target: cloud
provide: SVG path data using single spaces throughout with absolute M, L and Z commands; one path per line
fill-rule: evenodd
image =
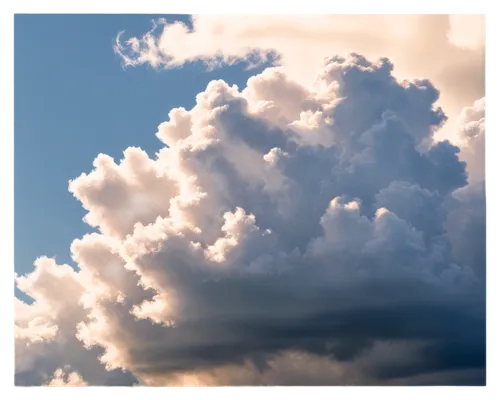
M 29 305 L 15 298 L 15 349 L 16 371 L 15 379 L 16 385 L 44 385 L 54 380 L 54 384 L 58 382 L 76 383 L 80 382 L 76 371 L 68 374 L 56 370 L 75 369 L 83 374 L 92 384 L 103 385 L 124 384 L 137 381 L 128 374 L 123 374 L 119 371 L 106 372 L 98 360 L 100 350 L 88 351 L 82 347 L 82 343 L 76 337 L 78 323 L 87 319 L 87 313 L 81 303 L 85 293 L 86 278 L 82 272 L 75 272 L 69 265 L 57 265 L 53 259 L 43 257 L 36 260 L 34 272 L 15 279 L 17 287 L 35 300 Z
M 485 42 L 485 19 L 484 15 L 450 15 L 450 27 L 448 37 L 451 43 L 459 47 L 474 49 L 483 46 Z
M 460 131 L 460 135 L 463 141 L 461 153 L 461 158 L 467 162 L 467 167 L 469 178 L 471 182 L 477 182 L 484 181 L 485 169 L 485 97 L 475 101 L 473 106 L 464 108 L 461 113 L 459 120 L 461 124 Z
M 71 372 L 63 371 L 63 369 L 59 369 L 54 372 L 54 376 L 47 386 L 58 387 L 80 387 L 89 385 L 82 378 L 79 374 L 75 372 Z
M 16 382 L 21 385 L 81 381 L 90 385 L 133 384 L 165 385 L 416 384 L 428 382 L 485 384 L 485 315 L 484 272 L 460 245 L 472 227 L 463 217 L 476 209 L 475 222 L 484 222 L 484 205 L 474 203 L 462 150 L 446 141 L 433 140 L 447 117 L 436 105 L 440 93 L 428 79 L 397 80 L 390 59 L 371 61 L 357 54 L 326 58 L 313 87 L 306 87 L 288 75 L 285 68 L 272 68 L 250 79 L 244 91 L 223 81 L 211 81 L 192 109 L 175 108 L 158 128 L 157 137 L 166 145 L 152 158 L 138 148 L 128 148 L 119 164 L 104 154 L 96 158 L 93 171 L 70 181 L 70 190 L 87 211 L 85 222 L 99 230 L 73 242 L 70 249 L 78 271 L 46 258 L 38 259 L 34 273 L 16 279 L 18 287 L 34 299 L 32 305 L 16 302 Z M 483 256 L 485 249 L 470 240 L 470 251 Z M 174 31 L 180 38 L 187 33 L 179 25 Z M 79 374 L 64 377 L 60 368 Z M 475 119 L 475 108 L 464 113 Z
M 463 144 L 459 155 L 467 164 L 469 185 L 455 191 L 448 204 L 449 212 L 446 224 L 447 234 L 450 241 L 455 258 L 460 262 L 471 266 L 477 275 L 485 277 L 486 271 L 486 209 L 485 186 L 485 97 L 475 101 L 472 106 L 463 109 L 459 119 L 461 123 L 460 134 L 463 139 Z
M 454 116 L 462 109 L 484 94 L 485 49 L 484 16 L 478 15 L 307 15 L 295 16 L 252 15 L 238 16 L 197 15 L 192 17 L 188 25 L 178 21 L 170 23 L 163 19 L 154 22 L 152 30 L 140 37 L 126 38 L 126 32 L 121 32 L 116 39 L 115 51 L 126 66 L 150 65 L 154 68 L 174 68 L 188 63 L 200 61 L 212 68 L 225 64 L 246 63 L 250 66 L 271 62 L 275 65 L 282 65 L 287 75 L 307 86 L 311 84 L 315 73 L 322 66 L 324 58 L 334 54 L 360 53 L 372 59 L 389 57 L 397 67 L 394 75 L 401 79 L 409 76 L 426 77 L 442 90 L 440 103 L 448 114 Z M 444 129 L 441 136 L 456 140 L 457 123 L 453 119 Z

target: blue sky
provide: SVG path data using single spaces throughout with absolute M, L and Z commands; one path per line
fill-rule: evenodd
M 248 71 L 242 65 L 217 69 L 208 73 L 200 62 L 176 69 L 157 71 L 149 67 L 123 68 L 120 59 L 113 53 L 113 45 L 117 32 L 126 29 L 126 35 L 141 35 L 152 27 L 151 21 L 163 15 L 16 15 L 15 20 L 15 270 L 19 275 L 33 269 L 33 260 L 42 255 L 55 256 L 59 263 L 71 263 L 69 248 L 72 240 L 93 229 L 81 221 L 86 212 L 67 189 L 69 180 L 91 170 L 93 159 L 100 153 L 108 154 L 118 160 L 127 146 L 139 146 L 152 156 L 162 146 L 154 134 L 159 124 L 168 119 L 169 110 L 177 106 L 190 107 L 194 105 L 195 95 L 204 89 L 211 80 L 221 78 L 240 87 L 244 86 L 248 77 L 260 71 L 263 67 Z M 189 16 L 167 16 L 167 21 L 181 20 L 189 23 Z

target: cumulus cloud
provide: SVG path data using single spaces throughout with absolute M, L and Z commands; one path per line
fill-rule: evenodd
M 59 369 L 54 372 L 54 376 L 47 386 L 58 387 L 82 387 L 88 385 L 77 372 L 69 372 Z
M 461 126 L 459 132 L 463 142 L 461 153 L 461 158 L 467 162 L 467 166 L 470 182 L 479 182 L 484 181 L 485 167 L 485 97 L 475 101 L 473 106 L 464 108 L 460 115 L 460 119 Z
M 79 271 L 46 258 L 38 259 L 34 273 L 16 279 L 18 287 L 34 299 L 32 305 L 16 302 L 16 382 L 21 385 L 55 383 L 179 385 L 404 384 L 485 384 L 485 319 L 484 270 L 470 254 L 484 255 L 485 249 L 471 240 L 468 252 L 461 244 L 477 223 L 484 222 L 484 203 L 476 203 L 462 150 L 448 142 L 433 140 L 447 117 L 436 104 L 440 93 L 427 79 L 398 80 L 393 74 L 393 65 L 388 58 L 371 61 L 357 54 L 326 58 L 313 86 L 305 87 L 282 68 L 272 68 L 250 79 L 244 91 L 223 81 L 211 81 L 192 109 L 175 108 L 158 128 L 157 137 L 166 145 L 152 158 L 138 148 L 127 148 L 120 163 L 103 154 L 96 158 L 93 171 L 70 181 L 70 190 L 87 211 L 85 222 L 99 230 L 73 242 L 70 251 Z M 179 24 L 171 31 L 180 38 L 190 34 Z M 463 113 L 470 119 L 477 118 L 476 107 Z M 132 41 L 129 45 L 140 51 L 143 44 Z
M 464 108 L 460 115 L 461 126 L 460 133 L 464 143 L 459 156 L 467 162 L 467 170 L 470 184 L 455 191 L 449 203 L 450 210 L 446 224 L 448 234 L 456 259 L 471 266 L 479 276 L 486 276 L 486 210 L 485 187 L 485 97 L 475 101 L 471 107 Z
M 305 15 L 296 16 L 252 15 L 236 16 L 198 15 L 192 17 L 188 25 L 178 21 L 169 23 L 164 18 L 154 22 L 152 30 L 139 37 L 128 37 L 126 32 L 122 32 L 116 37 L 115 51 L 126 66 L 150 65 L 155 68 L 174 68 L 189 62 L 201 61 L 211 68 L 224 64 L 243 62 L 252 66 L 264 63 L 282 65 L 288 76 L 308 86 L 325 57 L 335 54 L 360 53 L 370 58 L 389 57 L 397 67 L 394 73 L 400 79 L 410 76 L 427 77 L 443 91 L 439 101 L 449 115 L 454 116 L 464 107 L 469 105 L 484 94 L 484 67 L 485 31 L 483 15 Z M 459 140 L 455 132 L 459 122 L 453 119 L 442 132 L 441 137 Z

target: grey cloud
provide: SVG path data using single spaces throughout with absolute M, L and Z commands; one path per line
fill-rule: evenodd
M 167 145 L 153 161 L 138 149 L 127 149 L 120 164 L 100 155 L 93 171 L 71 182 L 71 190 L 89 212 L 87 220 L 101 231 L 73 242 L 72 254 L 81 271 L 73 276 L 86 291 L 72 297 L 78 312 L 68 327 L 61 319 L 53 322 L 83 355 L 62 364 L 66 347 L 56 341 L 49 373 L 69 363 L 89 385 L 104 382 L 90 371 L 91 365 L 127 371 L 125 375 L 145 384 L 308 384 L 395 384 L 439 381 L 445 383 L 470 373 L 469 382 L 482 383 L 485 367 L 485 315 L 483 239 L 469 240 L 484 228 L 484 190 L 467 184 L 466 163 L 459 158 L 460 149 L 446 141 L 432 142 L 433 136 L 447 117 L 435 106 L 439 93 L 428 80 L 401 82 L 392 77 L 392 65 L 388 59 L 372 62 L 359 55 L 326 59 L 315 90 L 303 88 L 275 68 L 249 80 L 249 88 L 241 92 L 222 81 L 211 82 L 192 110 L 176 109 L 159 128 L 158 137 Z M 313 376 L 303 371 L 320 364 L 330 375 Z M 34 379 L 27 368 L 22 382 Z M 45 347 L 37 359 L 45 363 Z M 45 309 L 29 311 L 45 316 Z M 401 354 L 392 358 L 386 352 Z
M 392 211 L 397 215 L 408 222 L 417 229 L 427 235 L 434 236 L 443 233 L 443 225 L 446 214 L 442 205 L 443 199 L 437 191 L 433 191 L 426 189 L 422 189 L 419 185 L 401 181 L 393 181 L 387 188 L 383 188 L 377 193 L 375 207 L 377 208 L 384 207 Z

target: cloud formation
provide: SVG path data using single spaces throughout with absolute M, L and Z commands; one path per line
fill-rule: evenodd
M 139 37 L 128 37 L 126 32 L 121 32 L 116 39 L 115 51 L 126 66 L 149 65 L 155 68 L 173 68 L 192 62 L 201 61 L 211 68 L 224 64 L 243 62 L 251 66 L 269 62 L 282 66 L 289 77 L 308 86 L 327 55 L 335 54 L 360 53 L 371 59 L 388 56 L 396 65 L 395 76 L 400 79 L 410 76 L 429 78 L 442 92 L 439 102 L 450 116 L 454 116 L 484 94 L 485 48 L 485 23 L 483 15 L 294 15 L 285 16 L 265 15 L 234 15 L 230 17 L 219 15 L 198 15 L 192 17 L 189 24 L 178 22 L 167 23 L 163 18 L 154 22 L 152 30 Z M 459 124 L 458 120 L 452 119 L 440 136 L 459 141 L 456 134 Z
M 49 382 L 48 386 L 57 387 L 82 387 L 89 385 L 81 377 L 78 373 L 74 372 L 68 372 L 61 369 L 55 371 L 53 379 Z
M 386 57 L 372 62 L 359 54 L 326 58 L 313 86 L 306 87 L 276 66 L 250 79 L 244 91 L 221 80 L 210 82 L 192 109 L 174 108 L 156 134 L 165 145 L 152 160 L 139 148 L 128 148 L 119 164 L 103 153 L 96 158 L 93 170 L 70 182 L 69 189 L 87 211 L 85 222 L 99 230 L 73 242 L 70 249 L 78 271 L 47 258 L 36 260 L 34 273 L 16 278 L 18 288 L 36 300 L 30 305 L 16 300 L 16 384 L 173 385 L 485 384 L 485 274 L 483 237 L 484 217 L 484 178 L 476 183 L 480 142 L 476 140 L 474 121 L 484 126 L 484 102 L 463 111 L 463 131 L 473 152 L 434 138 L 447 117 L 436 104 L 440 92 L 426 79 L 396 80 L 392 64 Z M 178 25 L 171 30 L 180 37 L 188 34 Z

